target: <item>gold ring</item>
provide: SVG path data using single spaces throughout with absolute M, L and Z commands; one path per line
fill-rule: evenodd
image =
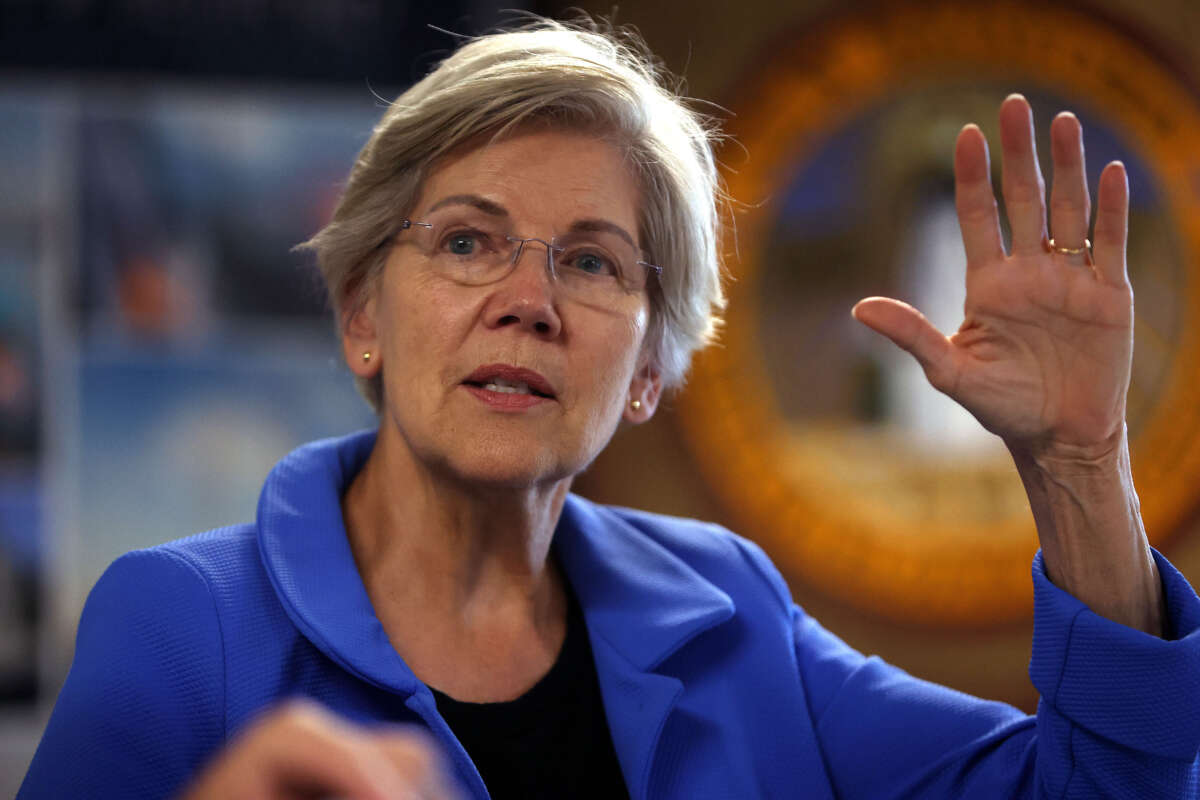
M 1083 246 L 1076 248 L 1063 247 L 1056 244 L 1055 239 L 1051 238 L 1046 241 L 1046 246 L 1047 252 L 1055 253 L 1065 255 L 1075 255 L 1086 254 L 1090 257 L 1091 249 L 1092 245 L 1089 239 L 1085 239 Z

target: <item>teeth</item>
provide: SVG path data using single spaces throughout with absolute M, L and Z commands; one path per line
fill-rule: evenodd
M 521 382 L 513 382 L 502 379 L 496 379 L 483 385 L 486 390 L 502 393 L 511 393 L 532 394 L 528 384 Z

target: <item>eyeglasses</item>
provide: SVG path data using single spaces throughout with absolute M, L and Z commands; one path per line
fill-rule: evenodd
M 412 242 L 425 253 L 432 267 L 440 274 L 460 284 L 478 286 L 499 282 L 513 272 L 527 244 L 537 242 L 546 248 L 546 270 L 568 296 L 588 304 L 607 305 L 642 291 L 646 287 L 650 274 L 661 275 L 661 268 L 640 259 L 638 250 L 622 235 L 603 226 L 555 237 L 548 241 L 539 238 L 514 236 L 483 211 L 460 210 L 442 220 L 424 221 L 402 220 L 400 235 L 409 231 Z

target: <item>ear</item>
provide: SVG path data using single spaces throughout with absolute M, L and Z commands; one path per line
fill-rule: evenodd
M 662 392 L 662 380 L 658 369 L 645 362 L 638 369 L 631 382 L 625 408 L 623 414 L 624 419 L 633 424 L 638 424 L 648 421 L 654 414 Z M 635 400 L 637 405 L 635 409 Z
M 367 379 L 374 377 L 381 368 L 383 355 L 380 351 L 376 312 L 376 300 L 372 296 L 365 304 L 345 313 L 342 326 L 342 341 L 343 355 L 349 368 L 356 376 Z

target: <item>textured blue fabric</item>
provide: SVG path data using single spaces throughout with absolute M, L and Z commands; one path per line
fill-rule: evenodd
M 1034 562 L 1035 638 L 1030 673 L 1043 698 L 1037 717 L 921 681 L 848 647 L 792 603 L 782 578 L 757 546 L 714 525 L 595 505 L 569 496 L 554 540 L 558 555 L 583 607 L 616 752 L 632 798 L 1094 798 L 1196 798 L 1200 724 L 1200 600 L 1180 574 L 1159 557 L 1174 637 L 1161 641 L 1100 618 L 1048 582 L 1038 559 Z M 99 579 L 81 618 L 74 663 L 18 798 L 157 798 L 170 796 L 254 715 L 287 697 L 307 696 L 361 723 L 416 723 L 432 731 L 471 797 L 488 797 L 477 772 L 437 712 L 432 696 L 391 647 L 356 571 L 342 525 L 339 496 L 370 453 L 375 437 L 370 432 L 309 445 L 284 458 L 265 483 L 256 524 L 219 530 L 123 556 Z

